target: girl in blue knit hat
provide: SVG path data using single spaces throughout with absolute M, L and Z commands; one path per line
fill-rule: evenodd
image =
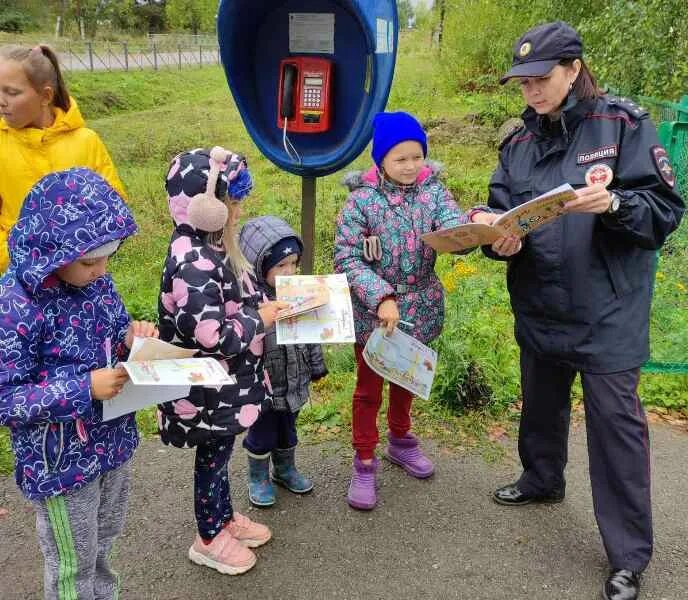
M 380 113 L 375 117 L 372 152 L 375 166 L 365 173 L 354 174 L 345 181 L 351 192 L 338 218 L 335 244 L 334 271 L 347 273 L 355 313 L 357 380 L 353 396 L 352 434 L 355 452 L 352 478 L 348 492 L 348 502 L 353 508 L 373 509 L 377 501 L 375 477 L 379 463 L 375 455 L 378 438 L 376 419 L 382 400 L 383 379 L 368 367 L 361 355 L 370 332 L 381 325 L 391 333 L 401 319 L 409 325 L 409 333 L 423 343 L 428 343 L 441 333 L 444 309 L 443 289 L 434 271 L 436 256 L 434 250 L 421 241 L 421 236 L 428 232 L 470 222 L 491 224 L 497 216 L 480 207 L 463 214 L 441 181 L 437 165 L 427 162 L 427 138 L 422 126 L 413 116 L 404 112 Z M 417 438 L 410 431 L 412 393 L 390 382 L 386 457 L 413 477 L 426 478 L 434 473 L 434 465 L 421 451 Z M 501 253 L 508 254 L 517 251 L 518 239 L 503 238 L 495 242 Z

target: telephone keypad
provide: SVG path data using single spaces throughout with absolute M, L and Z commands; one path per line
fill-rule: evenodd
M 305 108 L 319 108 L 321 103 L 321 88 L 304 87 L 304 104 Z

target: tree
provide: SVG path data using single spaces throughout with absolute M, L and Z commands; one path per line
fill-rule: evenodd
M 405 28 L 407 26 L 409 19 L 414 16 L 414 12 L 410 0 L 397 0 L 397 6 L 399 22 L 401 28 Z
M 166 30 L 166 11 L 165 0 L 111 0 L 111 7 L 112 17 L 116 25 L 121 29 L 127 31 L 133 30 L 143 33 L 147 33 L 160 32 Z
M 33 3 L 29 2 L 21 2 L 17 0 L 0 0 L 0 31 L 15 32 L 22 32 L 37 28 L 38 22 L 37 6 Z
M 200 32 L 210 32 L 215 30 L 215 25 L 217 9 L 218 4 L 216 0 L 167 0 L 166 7 L 166 13 L 168 22 L 171 28 L 185 30 L 189 30 L 196 34 Z

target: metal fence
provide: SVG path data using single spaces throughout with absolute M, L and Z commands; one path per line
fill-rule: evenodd
M 56 48 L 62 68 L 66 71 L 124 71 L 150 69 L 157 70 L 165 68 L 180 69 L 184 67 L 220 64 L 220 55 L 217 43 L 206 45 L 200 43 L 188 44 L 174 43 L 169 40 L 158 41 L 151 39 L 148 44 L 126 42 L 126 41 L 103 44 L 91 42 L 75 43 L 68 43 Z
M 678 104 L 646 97 L 639 97 L 638 101 L 646 107 L 658 125 L 658 133 L 660 140 L 670 157 L 676 178 L 676 187 L 684 198 L 688 198 L 688 95 L 685 95 Z M 644 366 L 645 372 L 683 374 L 688 374 L 688 363 L 652 360 Z M 685 222 L 679 231 L 678 235 L 687 230 Z

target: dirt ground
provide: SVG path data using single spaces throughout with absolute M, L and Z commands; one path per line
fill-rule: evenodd
M 156 439 L 143 442 L 135 459 L 135 475 L 126 530 L 117 544 L 113 561 L 123 578 L 122 598 L 132 600 L 289 599 L 439 599 L 496 600 L 597 599 L 608 568 L 595 524 L 588 481 L 584 426 L 572 430 L 566 502 L 556 506 L 499 507 L 489 499 L 493 487 L 510 481 L 519 468 L 514 443 L 509 441 L 508 460 L 495 464 L 486 463 L 478 454 L 458 454 L 426 444 L 438 467 L 431 481 L 415 481 L 385 461 L 380 473 L 379 507 L 371 513 L 356 512 L 346 506 L 345 495 L 350 473 L 350 450 L 333 445 L 303 445 L 299 457 L 303 471 L 314 476 L 316 487 L 312 494 L 300 498 L 280 489 L 277 506 L 267 510 L 248 509 L 244 452 L 239 448 L 232 461 L 234 507 L 271 526 L 275 538 L 258 552 L 258 566 L 241 577 L 228 577 L 191 563 L 185 555 L 194 535 L 191 481 L 192 451 L 166 449 Z M 652 425 L 654 490 L 655 556 L 643 580 L 642 598 L 649 600 L 685 600 L 688 596 L 688 434 L 665 425 Z M 27 600 L 41 598 L 42 563 L 35 539 L 33 512 L 21 497 L 11 477 L 0 479 L 0 506 L 8 511 L 0 520 L 0 599 Z

